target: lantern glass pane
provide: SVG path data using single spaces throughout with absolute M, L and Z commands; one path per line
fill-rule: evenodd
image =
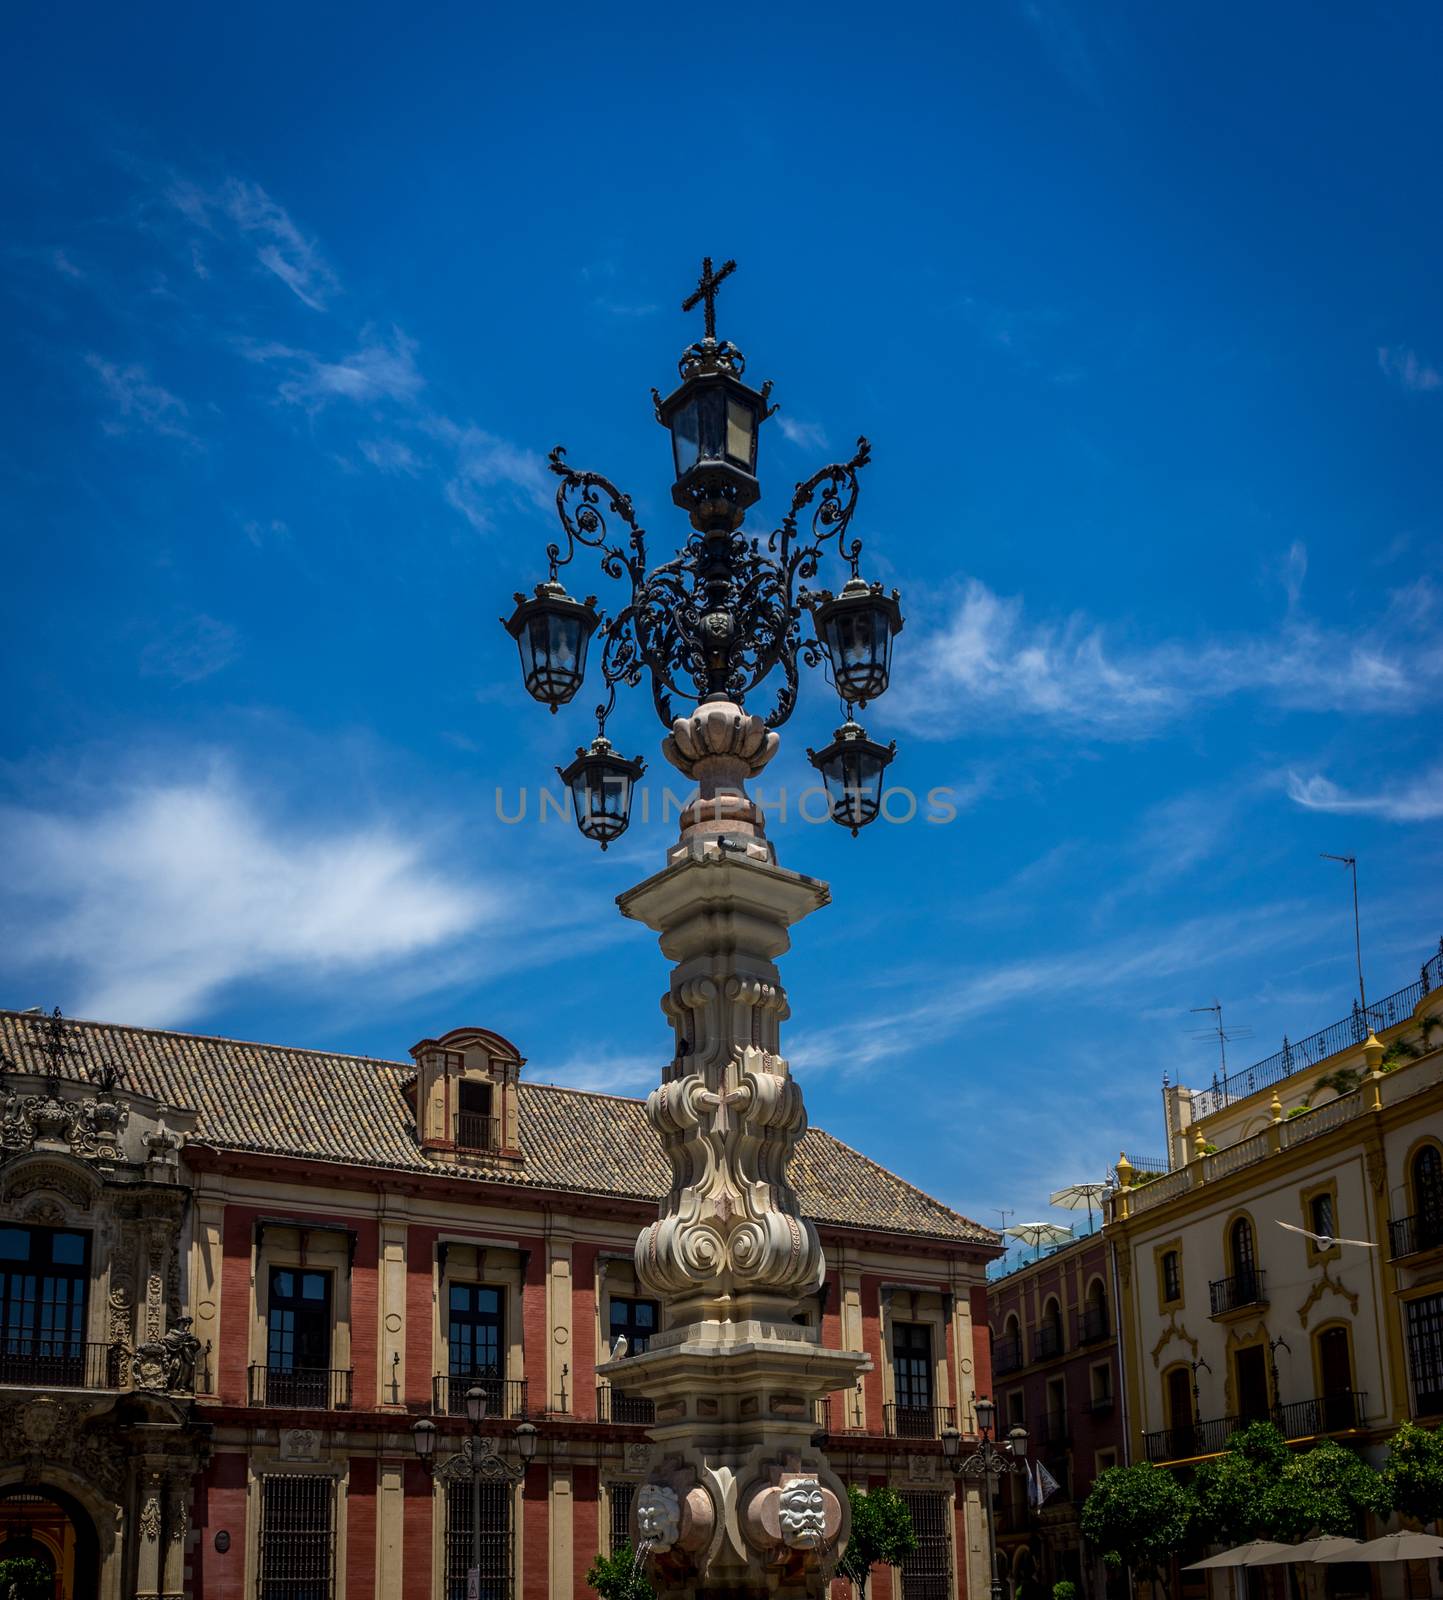
M 566 703 L 575 693 L 583 679 L 585 648 L 589 635 L 584 633 L 581 616 L 574 613 L 558 613 L 549 609 L 539 609 L 532 614 L 518 637 L 525 687 L 534 698 L 550 704 Z
M 755 465 L 755 414 L 752 408 L 736 398 L 728 396 L 726 403 L 726 456 L 732 463 L 750 472 Z
M 700 392 L 697 397 L 700 438 L 700 460 L 713 461 L 723 459 L 726 422 L 726 396 L 718 386 Z
M 699 457 L 699 443 L 700 439 L 697 404 L 694 397 L 673 415 L 671 423 L 676 475 L 681 476 L 695 465 Z
M 878 697 L 887 688 L 890 667 L 891 633 L 886 609 L 880 605 L 840 608 L 827 618 L 823 631 L 823 642 L 831 659 L 837 687 L 843 698 L 853 703 L 862 703 Z

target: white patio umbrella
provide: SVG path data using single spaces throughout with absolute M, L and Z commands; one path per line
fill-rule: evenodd
M 1082 1182 L 1066 1186 L 1050 1196 L 1050 1205 L 1073 1210 L 1088 1209 L 1088 1232 L 1092 1233 L 1092 1221 L 1094 1206 L 1100 1207 L 1101 1200 L 1111 1191 L 1111 1186 L 1104 1182 Z
M 1285 1560 L 1293 1559 L 1292 1554 L 1294 1547 L 1267 1540 L 1254 1540 L 1191 1564 L 1182 1570 L 1189 1571 L 1237 1568 L 1258 1564 L 1255 1558 L 1265 1555 L 1273 1555 Z
M 1435 1559 L 1443 1556 L 1443 1539 L 1419 1532 L 1402 1531 L 1382 1536 L 1366 1543 L 1354 1545 L 1348 1550 L 1315 1558 L 1321 1565 L 1347 1561 L 1374 1563 Z
M 1285 1546 L 1281 1553 L 1264 1554 L 1251 1558 L 1246 1564 L 1250 1567 L 1256 1567 L 1285 1564 L 1291 1562 L 1316 1562 L 1326 1558 L 1341 1561 L 1356 1560 L 1362 1541 L 1339 1536 L 1322 1536 L 1291 1546 Z
M 1044 1244 L 1051 1245 L 1072 1237 L 1071 1230 L 1049 1222 L 1030 1222 L 1010 1226 L 1004 1229 L 1005 1234 L 1020 1240 L 1035 1247 L 1037 1254 L 1034 1259 L 1040 1259 L 1041 1249 Z

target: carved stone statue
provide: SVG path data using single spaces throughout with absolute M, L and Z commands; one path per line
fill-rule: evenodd
M 673 1489 L 665 1485 L 643 1484 L 638 1492 L 636 1502 L 636 1514 L 639 1539 L 659 1552 L 669 1550 L 679 1539 L 681 1517 L 679 1497 Z
M 176 1320 L 168 1330 L 162 1342 L 166 1353 L 164 1384 L 167 1391 L 193 1392 L 195 1384 L 195 1371 L 201 1343 L 191 1331 L 193 1318 L 183 1317 Z
M 789 1549 L 819 1549 L 826 1541 L 827 1508 L 823 1488 L 818 1478 L 811 1476 L 797 1476 L 782 1484 L 779 1493 L 779 1524 L 783 1542 Z

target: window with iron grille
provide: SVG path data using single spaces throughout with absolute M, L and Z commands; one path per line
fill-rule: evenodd
M 258 1600 L 331 1600 L 334 1592 L 335 1542 L 335 1483 L 328 1476 L 298 1475 L 267 1475 L 262 1480 Z
M 481 1483 L 480 1600 L 511 1600 L 512 1541 L 511 1517 L 513 1489 L 508 1483 Z M 467 1481 L 448 1484 L 446 1503 L 446 1529 L 445 1600 L 467 1600 L 467 1572 L 473 1563 L 472 1507 L 474 1486 Z
M 903 1600 L 951 1600 L 952 1590 L 951 1580 L 952 1564 L 948 1525 L 953 1503 L 952 1496 L 933 1493 L 903 1491 L 901 1497 L 910 1514 L 918 1545 L 913 1554 L 904 1559 L 901 1570 L 901 1591 Z
M 609 1489 L 610 1511 L 610 1551 L 614 1554 L 622 1545 L 630 1543 L 630 1516 L 635 1494 L 635 1485 L 628 1483 L 613 1483 Z
M 1414 1387 L 1416 1412 L 1425 1416 L 1443 1411 L 1443 1295 L 1436 1294 L 1407 1302 L 1407 1321 L 1409 1365 Z

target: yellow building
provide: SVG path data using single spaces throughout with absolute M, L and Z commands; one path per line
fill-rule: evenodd
M 1130 1459 L 1174 1463 L 1218 1453 L 1241 1422 L 1271 1417 L 1295 1443 L 1336 1436 L 1365 1447 L 1379 1446 L 1403 1419 L 1443 1421 L 1443 948 L 1415 983 L 1368 1009 L 1369 1032 L 1360 1012 L 1204 1090 L 1165 1088 L 1170 1172 L 1142 1174 L 1122 1158 L 1104 1227 L 1116 1253 Z

